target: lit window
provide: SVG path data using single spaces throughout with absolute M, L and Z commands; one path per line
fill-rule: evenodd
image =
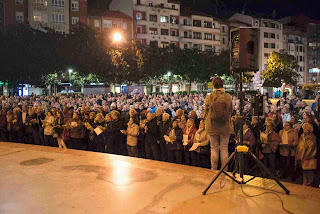
M 212 40 L 212 34 L 205 33 L 204 35 L 204 39 L 207 40 Z
M 142 20 L 142 14 L 141 13 L 137 13 L 136 16 L 137 21 L 138 20 Z
M 112 20 L 103 20 L 103 28 L 112 28 Z
M 72 24 L 77 24 L 79 21 L 79 17 L 72 17 Z
M 169 43 L 167 42 L 161 42 L 161 48 L 164 48 L 169 46 Z
M 172 5 L 172 9 L 176 9 L 175 5 Z
M 65 0 L 52 0 L 52 6 L 57 7 L 63 7 L 61 8 L 65 7 Z
M 17 10 L 16 15 L 16 22 L 19 23 L 23 23 L 24 19 L 24 15 L 23 12 L 18 12 Z
M 160 18 L 160 22 L 163 23 L 168 23 L 168 16 L 161 16 Z
M 33 17 L 33 21 L 36 22 L 40 22 L 41 20 L 41 12 L 35 11 L 34 10 Z
M 38 5 L 42 5 L 47 6 L 47 0 L 34 0 L 34 4 Z
M 65 15 L 63 14 L 52 14 L 52 22 L 55 23 L 65 23 Z
M 157 35 L 158 33 L 157 28 L 150 28 L 149 30 L 149 34 Z
M 98 27 L 99 29 L 100 25 L 100 21 L 98 20 L 94 20 L 94 27 Z
M 71 10 L 74 11 L 79 11 L 79 1 L 72 1 L 71 6 Z

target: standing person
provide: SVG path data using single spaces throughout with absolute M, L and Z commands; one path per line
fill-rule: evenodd
M 193 144 L 195 134 L 197 130 L 195 127 L 194 121 L 192 119 L 188 119 L 185 129 L 184 128 L 183 133 L 184 137 L 186 134 L 188 141 L 183 143 L 184 147 L 184 154 L 185 164 L 187 165 L 191 165 L 195 166 L 196 165 L 195 152 L 193 151 L 189 151 Z
M 170 140 L 170 142 L 166 142 L 166 144 L 168 155 L 168 161 L 172 163 L 177 163 L 182 164 L 182 155 L 183 145 L 182 141 L 183 137 L 183 130 L 178 126 L 178 122 L 177 119 L 173 119 L 171 127 L 167 130 L 167 134 L 166 134 Z
M 200 121 L 198 118 L 196 111 L 192 110 L 190 113 L 190 120 L 191 118 L 194 122 L 195 128 L 198 129 L 199 129 L 199 125 Z
M 134 117 L 130 117 L 127 129 L 127 130 L 123 132 L 127 135 L 127 145 L 128 155 L 131 157 L 138 157 L 138 150 L 137 146 L 138 142 L 139 129 L 138 120 Z M 131 109 L 130 111 L 136 111 L 132 109 Z
M 162 161 L 168 161 L 168 157 L 166 145 L 166 142 L 164 138 L 164 135 L 166 135 L 169 128 L 170 128 L 171 124 L 170 119 L 170 115 L 166 113 L 165 112 L 162 116 L 162 121 L 159 125 L 159 139 L 158 143 L 160 146 L 161 153 L 162 159 Z
M 75 149 L 84 150 L 85 145 L 83 141 L 84 135 L 84 129 L 83 124 L 80 118 L 81 115 L 79 115 L 75 112 L 74 111 L 72 118 L 67 121 L 66 127 L 70 130 L 69 133 L 69 139 L 67 143 L 68 148 Z
M 119 111 L 115 110 L 114 109 L 111 113 L 112 121 L 110 125 L 111 127 L 112 137 L 113 135 L 112 140 L 111 147 L 112 153 L 122 155 L 120 154 L 124 155 L 127 151 L 126 150 L 126 148 L 123 148 L 125 143 L 123 138 L 123 134 L 121 133 L 121 129 L 122 131 L 124 127 L 122 122 L 120 119 L 120 115 Z
M 157 122 L 152 113 L 148 113 L 147 116 L 147 121 L 145 127 L 145 147 L 146 157 L 147 159 L 151 159 L 152 157 L 152 155 L 155 160 L 159 160 L 161 159 L 160 157 L 159 146 L 157 142 L 157 141 L 159 137 L 159 131 L 158 127 Z
M 220 152 L 220 158 L 222 166 L 227 164 L 228 156 L 228 149 L 229 137 L 232 132 L 231 123 L 232 105 L 232 101 L 230 95 L 226 93 L 223 87 L 223 80 L 219 77 L 215 77 L 213 80 L 214 89 L 212 93 L 206 97 L 205 102 L 205 109 L 206 127 L 208 134 L 210 138 L 211 152 L 211 165 L 212 170 L 218 170 L 218 166 L 219 150 Z
M 274 131 L 274 123 L 268 120 L 267 119 L 266 130 L 262 135 L 261 133 L 260 138 L 262 145 L 262 150 L 264 157 L 264 163 L 266 167 L 269 167 L 272 173 L 275 174 L 276 166 L 275 167 L 276 157 L 276 152 L 278 148 L 278 145 L 282 142 L 280 137 L 279 134 Z
M 178 118 L 178 123 L 179 127 L 183 130 L 185 129 L 187 121 L 187 116 L 184 114 L 182 114 L 180 120 Z
M 43 119 L 43 123 L 42 127 L 44 128 L 44 145 L 47 146 L 54 146 L 53 132 L 54 130 L 55 124 L 55 120 L 54 116 L 53 116 L 51 111 L 48 111 L 46 116 L 44 120 Z
M 62 112 L 58 111 L 56 114 L 56 119 L 55 117 L 56 121 L 55 124 L 54 133 L 56 134 L 57 138 L 57 140 L 59 148 L 67 149 L 67 148 L 64 141 L 62 139 L 62 135 L 64 123 L 64 120 Z
M 105 119 L 102 113 L 98 113 L 95 118 L 94 123 L 92 127 L 93 127 L 94 135 L 94 145 L 93 147 L 95 152 L 106 152 L 105 149 L 105 141 L 104 137 L 105 125 Z M 99 133 L 100 132 L 102 133 Z
M 147 120 L 145 112 L 143 111 L 140 115 L 139 133 L 138 140 L 138 154 L 140 158 L 144 158 L 146 157 L 145 152 L 145 125 Z
M 295 155 L 297 147 L 298 141 L 299 141 L 298 132 L 295 131 L 291 122 L 286 122 L 283 130 L 281 130 L 279 134 L 282 140 L 282 141 L 279 146 L 280 150 L 280 158 L 281 166 L 283 173 L 283 177 L 291 176 L 292 181 L 296 178 L 295 171 Z
M 312 124 L 308 123 L 304 123 L 302 126 L 303 132 L 299 140 L 297 151 L 296 160 L 301 162 L 301 166 L 303 170 L 303 185 L 311 185 L 314 180 L 314 175 L 317 168 L 317 152 L 316 137 L 313 132 L 314 132 L 314 130 Z
M 7 110 L 5 106 L 2 106 L 0 113 L 0 141 L 5 141 L 3 142 L 7 141 L 7 121 L 6 117 L 7 113 Z
M 196 166 L 202 167 L 205 168 L 210 168 L 210 152 L 209 137 L 206 130 L 205 129 L 205 121 L 203 120 L 201 120 L 199 126 L 199 128 L 195 134 L 194 141 L 194 143 L 199 143 L 199 147 L 195 150 L 196 152 Z

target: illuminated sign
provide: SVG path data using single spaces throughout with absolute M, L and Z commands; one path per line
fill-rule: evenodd
M 309 69 L 309 73 L 320 73 L 320 69 L 318 68 L 311 68 L 313 69 Z

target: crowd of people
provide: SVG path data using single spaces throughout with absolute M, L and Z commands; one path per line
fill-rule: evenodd
M 128 95 L 124 94 L 88 95 L 77 94 L 48 96 L 0 97 L 0 141 L 14 142 L 57 147 L 64 149 L 73 149 L 84 150 L 137 157 L 214 169 L 226 163 L 229 155 L 239 142 L 239 132 L 240 128 L 235 121 L 240 112 L 240 100 L 225 93 L 221 79 L 216 77 L 213 82 L 214 90 L 211 95 L 201 94 L 177 95 L 148 95 L 140 94 Z M 273 105 L 267 99 L 265 105 L 265 114 L 261 116 L 252 116 L 251 99 L 244 100 L 244 112 L 246 120 L 243 126 L 243 141 L 265 164 L 273 173 L 280 177 L 286 177 L 294 180 L 302 176 L 304 185 L 313 185 L 319 164 L 320 129 L 317 118 L 316 105 L 308 106 L 298 97 L 293 95 L 287 98 L 281 98 L 277 104 Z M 245 161 L 245 172 L 249 173 L 255 163 L 246 156 Z M 214 109 L 225 108 L 221 117 L 211 116 Z M 223 100 L 227 105 L 211 105 L 217 100 Z M 217 126 L 216 119 L 222 120 L 222 125 Z M 231 165 L 228 170 L 233 170 Z

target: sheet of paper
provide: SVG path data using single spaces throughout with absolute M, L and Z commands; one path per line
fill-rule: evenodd
M 170 136 L 164 135 L 164 138 L 166 142 L 171 142 L 170 138 L 168 137 Z
M 268 138 L 268 135 L 265 133 L 261 132 L 260 135 L 260 139 L 262 143 L 266 143 Z
M 188 145 L 188 135 L 183 135 L 183 144 L 184 146 Z
M 97 135 L 98 136 L 104 131 L 99 128 L 95 128 L 94 131 Z
M 200 143 L 194 143 L 190 149 L 189 151 L 193 151 L 197 149 L 199 147 Z

